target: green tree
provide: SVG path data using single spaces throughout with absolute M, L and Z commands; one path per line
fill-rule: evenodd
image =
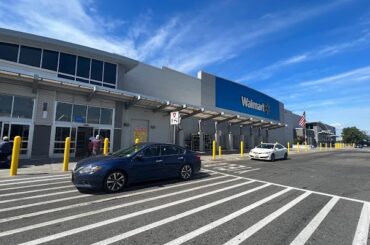
M 359 143 L 363 142 L 363 140 L 367 138 L 367 135 L 365 134 L 360 130 L 356 127 L 346 127 L 348 128 L 343 128 L 342 133 L 342 138 L 344 143 Z

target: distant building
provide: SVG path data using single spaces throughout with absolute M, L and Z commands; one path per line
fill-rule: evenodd
M 335 127 L 329 125 L 321 122 L 308 122 L 310 123 L 306 123 L 306 129 L 308 133 L 309 131 L 311 136 L 312 134 L 312 140 L 311 144 L 316 146 L 320 144 L 321 143 L 326 144 L 324 143 L 333 144 L 336 142 L 336 131 Z

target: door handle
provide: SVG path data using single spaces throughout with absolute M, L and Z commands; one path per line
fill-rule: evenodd
M 184 157 L 178 157 L 178 160 L 180 160 L 184 159 Z
M 159 163 L 163 162 L 163 160 L 157 160 L 154 162 Z

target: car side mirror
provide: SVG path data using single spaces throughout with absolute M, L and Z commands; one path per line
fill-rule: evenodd
M 138 154 L 135 158 L 135 160 L 140 161 L 144 160 L 143 159 L 143 155 L 142 154 Z

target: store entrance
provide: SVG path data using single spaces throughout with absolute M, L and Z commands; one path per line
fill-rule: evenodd
M 76 153 L 75 155 L 77 158 L 86 157 L 88 156 L 88 150 L 89 138 L 94 136 L 93 134 L 94 132 L 92 127 L 78 127 L 77 132 L 76 149 Z

